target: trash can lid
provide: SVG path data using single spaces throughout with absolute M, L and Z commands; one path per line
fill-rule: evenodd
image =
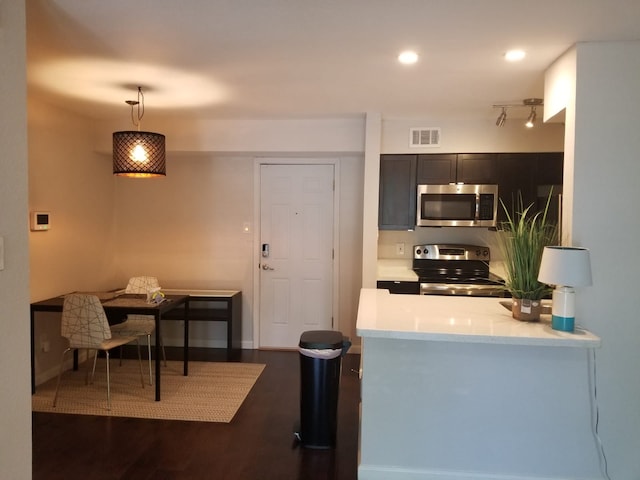
M 309 331 L 303 332 L 300 338 L 299 347 L 309 349 L 341 349 L 343 346 L 343 336 L 341 332 L 332 330 L 316 330 L 314 331 Z

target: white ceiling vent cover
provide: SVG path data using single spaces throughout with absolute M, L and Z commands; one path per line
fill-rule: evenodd
M 433 127 L 426 127 L 424 128 L 410 128 L 409 141 L 409 147 L 435 147 L 440 146 L 441 129 Z

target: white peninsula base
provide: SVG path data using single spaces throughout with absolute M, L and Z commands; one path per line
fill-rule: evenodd
M 551 330 L 546 321 L 525 327 L 539 330 L 528 336 L 522 334 L 520 322 L 512 319 L 508 311 L 499 305 L 498 299 L 392 295 L 383 290 L 362 289 L 356 331 L 363 337 L 362 370 L 362 396 L 359 480 L 475 480 L 600 479 L 599 457 L 591 427 L 592 418 L 589 356 L 599 344 L 599 338 L 584 330 L 572 335 Z M 510 325 L 514 327 L 514 334 L 509 336 Z

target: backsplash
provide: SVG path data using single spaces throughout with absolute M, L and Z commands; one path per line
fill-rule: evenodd
M 502 256 L 497 241 L 497 232 L 482 228 L 444 227 L 440 228 L 420 227 L 413 231 L 378 231 L 378 259 L 412 259 L 414 245 L 432 243 L 446 243 L 480 245 L 490 246 L 492 260 L 500 260 Z M 403 255 L 398 254 L 398 244 L 404 244 Z

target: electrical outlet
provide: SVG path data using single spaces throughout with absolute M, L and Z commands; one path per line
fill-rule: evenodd
M 399 256 L 404 256 L 405 250 L 405 244 L 403 243 L 396 243 L 396 255 Z

